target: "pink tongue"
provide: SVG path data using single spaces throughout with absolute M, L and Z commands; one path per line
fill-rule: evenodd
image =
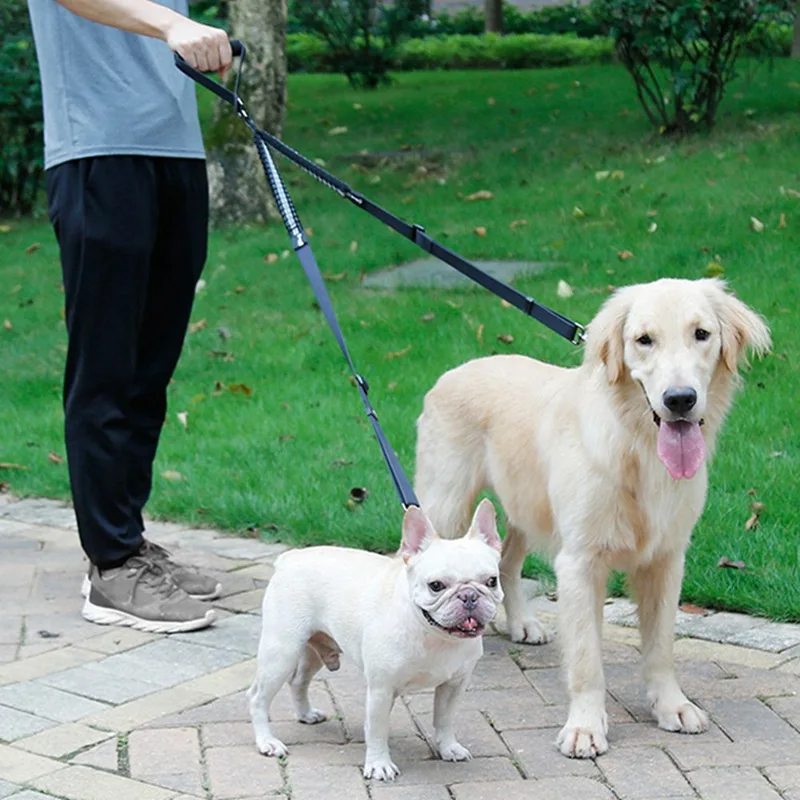
M 668 422 L 662 420 L 659 427 L 657 451 L 659 459 L 663 462 L 673 479 L 692 478 L 700 467 L 706 455 L 706 449 L 699 423 L 686 421 Z
M 468 618 L 464 620 L 461 626 L 463 630 L 470 631 L 475 630 L 478 626 L 478 622 L 473 618 Z

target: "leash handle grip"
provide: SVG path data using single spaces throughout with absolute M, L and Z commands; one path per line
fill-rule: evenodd
M 240 40 L 232 39 L 229 41 L 233 57 L 238 57 L 246 55 L 246 47 Z M 188 66 L 188 64 L 184 58 L 177 52 L 175 52 L 174 57 L 176 64 L 183 64 Z M 189 67 L 189 69 L 194 69 L 193 67 Z

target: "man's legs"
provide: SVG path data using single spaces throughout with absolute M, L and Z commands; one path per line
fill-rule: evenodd
M 51 216 L 61 250 L 69 341 L 64 389 L 65 431 L 70 479 L 81 543 L 96 570 L 84 616 L 91 605 L 94 621 L 154 628 L 139 616 L 159 619 L 159 630 L 189 629 L 211 623 L 214 614 L 179 591 L 167 570 L 139 554 L 144 543 L 137 509 L 133 508 L 129 482 L 132 469 L 129 451 L 134 440 L 132 402 L 139 362 L 139 334 L 146 322 L 149 287 L 160 230 L 160 216 L 163 209 L 156 158 L 111 156 L 72 161 L 48 171 L 48 194 Z

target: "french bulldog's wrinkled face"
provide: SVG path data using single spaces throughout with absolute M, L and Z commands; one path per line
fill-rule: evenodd
M 401 553 L 405 559 L 411 599 L 429 625 L 447 635 L 462 638 L 474 638 L 482 635 L 487 624 L 493 620 L 503 596 L 499 580 L 500 539 L 497 533 L 493 505 L 486 499 L 477 509 L 469 530 L 463 538 L 454 540 L 440 539 L 419 509 L 409 509 L 404 523 L 403 542 Z

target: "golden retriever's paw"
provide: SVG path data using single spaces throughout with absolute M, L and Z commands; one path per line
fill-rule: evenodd
M 688 700 L 675 709 L 667 710 L 655 708 L 654 711 L 659 727 L 668 731 L 692 734 L 699 734 L 709 729 L 709 719 L 706 713 Z
M 552 640 L 553 636 L 552 632 L 538 621 L 535 617 L 529 617 L 519 621 L 509 621 L 509 636 L 513 642 L 533 645 L 544 644 Z
M 592 727 L 585 727 L 572 726 L 568 723 L 560 732 L 556 742 L 562 754 L 571 758 L 588 758 L 593 759 L 607 752 L 608 744 L 603 725 Z

